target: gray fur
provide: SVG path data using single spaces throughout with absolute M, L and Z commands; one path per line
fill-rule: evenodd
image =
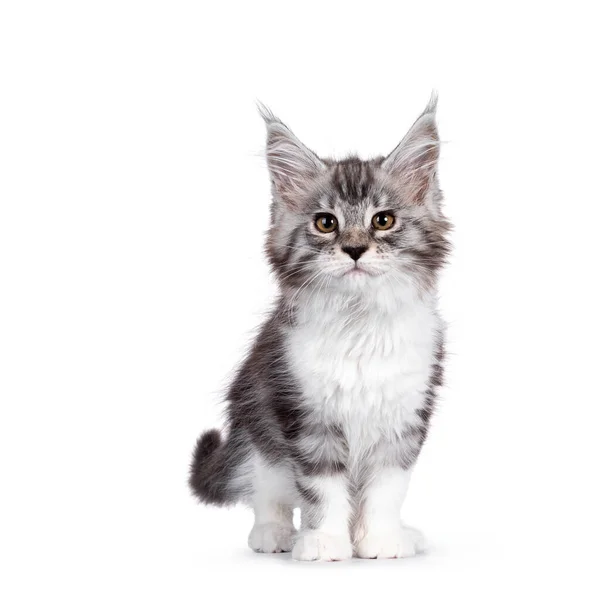
M 251 350 L 238 369 L 227 396 L 228 437 L 224 441 L 214 429 L 199 437 L 188 483 L 201 501 L 221 505 L 243 501 L 253 504 L 252 466 L 255 455 L 273 469 L 281 468 L 291 474 L 297 499 L 290 504 L 303 507 L 303 527 L 318 528 L 321 518 L 321 497 L 312 484 L 313 477 L 345 474 L 355 507 L 354 526 L 360 521 L 362 492 L 373 469 L 386 465 L 409 470 L 415 462 L 428 433 L 438 387 L 443 383 L 443 331 L 437 331 L 437 351 L 430 365 L 430 375 L 422 403 L 402 430 L 384 434 L 363 453 L 361 466 L 348 469 L 353 440 L 348 439 L 342 423 L 323 421 L 311 406 L 290 362 L 287 341 L 296 323 L 296 314 L 310 290 L 333 297 L 361 295 L 355 288 L 345 287 L 339 271 L 324 269 L 344 247 L 369 247 L 390 266 L 390 278 L 401 280 L 418 295 L 433 296 L 438 276 L 449 252 L 449 224 L 441 212 L 441 197 L 436 172 L 439 149 L 434 98 L 404 139 L 389 156 L 363 161 L 354 155 L 339 161 L 319 158 L 267 109 L 260 110 L 267 126 L 267 157 L 273 192 L 271 223 L 266 242 L 267 257 L 281 287 L 277 305 L 258 333 Z M 384 232 L 375 230 L 364 220 L 371 211 L 390 211 L 396 220 L 393 230 Z M 325 235 L 315 229 L 314 218 L 318 213 L 335 213 L 344 222 L 337 232 Z

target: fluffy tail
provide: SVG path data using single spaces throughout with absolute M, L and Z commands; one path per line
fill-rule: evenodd
M 190 468 L 189 484 L 192 491 L 202 502 L 220 505 L 236 500 L 228 485 L 231 475 L 232 457 L 228 451 L 227 444 L 223 442 L 219 430 L 213 429 L 202 434 L 198 440 L 194 451 Z

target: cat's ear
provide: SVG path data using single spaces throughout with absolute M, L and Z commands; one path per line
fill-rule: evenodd
M 436 122 L 437 95 L 434 91 L 425 110 L 415 122 L 400 143 L 384 160 L 381 166 L 399 186 L 412 202 L 423 203 L 436 172 L 439 156 L 439 148 L 440 142 Z
M 266 158 L 275 195 L 286 203 L 292 209 L 299 209 L 303 196 L 309 190 L 319 176 L 326 168 L 325 163 L 312 151 L 301 142 L 284 123 L 279 120 L 268 108 L 259 103 L 258 107 L 267 127 Z

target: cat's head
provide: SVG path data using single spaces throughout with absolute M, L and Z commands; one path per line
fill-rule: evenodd
M 432 97 L 427 107 L 395 149 L 386 157 L 362 160 L 354 156 L 341 160 L 322 159 L 302 143 L 285 124 L 262 106 L 261 113 L 267 125 L 267 161 L 271 179 L 273 198 L 270 227 L 267 240 L 267 255 L 283 289 L 310 289 L 318 285 L 320 289 L 377 290 L 383 286 L 404 285 L 420 290 L 431 289 L 450 248 L 446 238 L 449 226 L 441 212 L 441 197 L 436 174 L 439 152 L 439 139 L 435 120 L 436 96 Z

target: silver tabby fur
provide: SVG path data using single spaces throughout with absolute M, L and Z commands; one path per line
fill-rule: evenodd
M 319 158 L 267 109 L 260 109 L 267 126 L 267 160 L 272 183 L 271 223 L 266 244 L 268 258 L 279 283 L 280 295 L 276 308 L 263 325 L 249 353 L 238 370 L 227 396 L 227 435 L 211 429 L 199 438 L 191 466 L 190 487 L 202 502 L 222 505 L 244 502 L 255 509 L 255 523 L 248 542 L 255 551 L 267 552 L 292 551 L 297 560 L 339 560 L 353 556 L 377 558 L 412 556 L 424 546 L 420 533 L 401 522 L 400 513 L 412 469 L 427 435 L 438 388 L 442 384 L 443 324 L 437 313 L 436 282 L 449 251 L 448 224 L 441 211 L 442 198 L 437 179 L 439 141 L 435 117 L 436 100 L 435 96 L 400 143 L 388 156 L 363 161 L 353 155 L 340 161 Z M 316 214 L 333 214 L 339 225 L 333 233 L 321 233 L 315 226 Z M 372 227 L 372 216 L 383 211 L 394 216 L 392 228 L 383 232 Z M 294 531 L 292 510 L 301 508 L 301 531 Z M 362 248 L 357 261 L 348 252 L 348 248 Z

